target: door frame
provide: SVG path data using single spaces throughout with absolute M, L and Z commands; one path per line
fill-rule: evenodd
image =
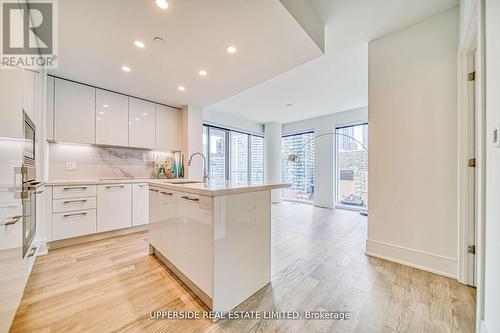
M 462 38 L 459 42 L 459 47 L 457 56 L 458 94 L 458 224 L 458 281 L 465 284 L 475 284 L 477 288 L 476 317 L 476 331 L 479 332 L 481 322 L 484 317 L 483 309 L 484 297 L 483 281 L 484 277 L 484 258 L 483 251 L 485 224 L 485 150 L 486 146 L 484 82 L 484 0 L 475 0 L 471 5 L 468 17 L 462 19 L 463 29 Z M 475 177 L 475 201 L 468 200 L 468 193 L 471 185 L 468 175 L 468 161 L 470 154 L 468 141 L 471 133 L 470 117 L 472 112 L 474 114 L 475 124 L 475 156 L 476 160 Z M 468 248 L 469 236 L 472 231 L 467 220 L 471 209 L 475 209 L 475 237 L 476 241 L 475 272 L 475 281 L 470 281 L 468 274 L 470 261 L 468 259 Z M 471 94 L 470 85 L 468 79 L 469 72 L 475 59 L 475 95 Z M 475 98 L 475 103 L 471 103 L 471 98 Z M 474 60 L 474 52 L 476 52 L 476 57 Z

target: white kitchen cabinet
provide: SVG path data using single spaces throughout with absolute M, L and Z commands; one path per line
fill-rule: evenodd
M 35 98 L 35 73 L 32 71 L 24 69 L 23 72 L 23 109 L 34 124 L 37 125 L 35 114 L 34 102 Z
M 96 209 L 92 210 L 79 211 L 59 213 L 53 215 L 53 240 L 58 240 L 87 235 L 92 234 L 96 232 Z
M 96 89 L 96 143 L 100 144 L 120 146 L 128 146 L 128 129 L 129 125 L 128 104 L 128 97 L 124 95 L 111 92 L 99 89 Z
M 96 185 L 71 185 L 67 186 L 53 186 L 53 199 L 63 199 L 74 198 L 89 197 L 96 196 Z
M 55 118 L 54 139 L 62 142 L 95 144 L 95 88 L 61 79 L 55 78 Z
M 129 146 L 133 147 L 155 149 L 155 104 L 153 103 L 135 98 L 129 97 Z
M 180 110 L 172 108 L 162 105 L 156 104 L 156 150 L 179 150 L 178 130 L 180 126 Z
M 149 223 L 149 188 L 148 184 L 144 183 L 145 184 L 134 184 L 132 190 L 132 226 L 144 225 Z
M 132 226 L 131 215 L 131 209 L 132 193 L 130 184 L 112 184 L 108 185 L 97 185 L 97 232 L 101 232 L 120 229 L 130 227 Z
M 1 109 L 0 134 L 0 138 L 23 138 L 23 120 L 22 116 L 23 94 L 23 74 L 22 69 L 11 67 L 13 68 L 0 69 L 0 111 Z M 23 156 L 19 156 L 20 159 Z
M 170 232 L 177 216 L 177 192 L 151 186 L 149 190 L 150 192 L 150 240 L 151 244 L 158 249 L 162 249 L 166 254 L 168 250 L 164 243 L 170 243 L 175 240 L 175 235 Z

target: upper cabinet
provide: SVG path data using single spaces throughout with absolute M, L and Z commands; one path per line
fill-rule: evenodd
M 54 139 L 58 141 L 76 143 L 95 143 L 95 124 L 96 120 L 95 113 L 95 88 L 61 79 L 55 79 L 55 117 L 54 121 L 55 125 L 54 135 Z
M 54 140 L 54 91 L 55 79 L 51 76 L 47 76 L 46 83 L 46 100 L 45 98 L 46 105 L 46 136 L 48 140 Z
M 129 146 L 134 147 L 138 147 L 154 149 L 155 147 L 155 104 L 150 102 L 130 97 L 129 100 Z
M 35 73 L 29 70 L 23 70 L 23 109 L 26 113 L 32 122 L 36 125 L 37 120 L 35 116 L 34 104 L 35 94 Z
M 96 89 L 96 143 L 100 144 L 122 146 L 128 146 L 128 125 L 129 121 L 128 108 L 128 97 L 124 95 L 111 92 L 99 89 Z
M 180 124 L 180 110 L 161 105 L 156 104 L 156 149 L 161 150 L 179 150 L 178 131 Z

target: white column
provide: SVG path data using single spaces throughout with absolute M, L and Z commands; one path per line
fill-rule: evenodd
M 191 154 L 202 151 L 203 137 L 202 139 L 203 131 L 203 109 L 189 105 L 182 109 L 181 124 L 182 131 L 181 132 L 181 142 L 182 152 L 184 155 L 185 178 L 197 180 L 201 180 L 203 175 L 203 159 L 199 156 L 194 156 L 191 166 L 187 166 L 187 162 Z
M 282 129 L 282 123 L 265 123 L 265 136 L 264 149 L 265 153 L 264 158 L 264 178 L 265 182 L 282 182 L 281 151 Z M 276 190 L 272 190 L 271 197 L 272 203 L 276 203 L 281 202 L 281 188 Z

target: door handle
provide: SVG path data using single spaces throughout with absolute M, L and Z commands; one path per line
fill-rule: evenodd
M 22 217 L 23 216 L 15 216 L 5 222 L 1 224 L 0 225 L 1 226 L 7 226 L 16 224 Z
M 182 196 L 182 198 L 187 200 L 194 201 L 199 201 L 199 198 L 196 198 L 188 196 Z
M 87 212 L 82 212 L 84 213 L 67 214 L 63 215 L 64 218 L 69 217 L 83 216 L 87 215 Z
M 84 203 L 88 201 L 89 200 L 83 199 L 85 200 L 78 200 L 64 201 L 63 204 L 76 203 Z
M 69 187 L 63 188 L 63 191 L 78 190 L 83 190 L 87 189 L 87 186 L 83 186 L 79 187 Z

